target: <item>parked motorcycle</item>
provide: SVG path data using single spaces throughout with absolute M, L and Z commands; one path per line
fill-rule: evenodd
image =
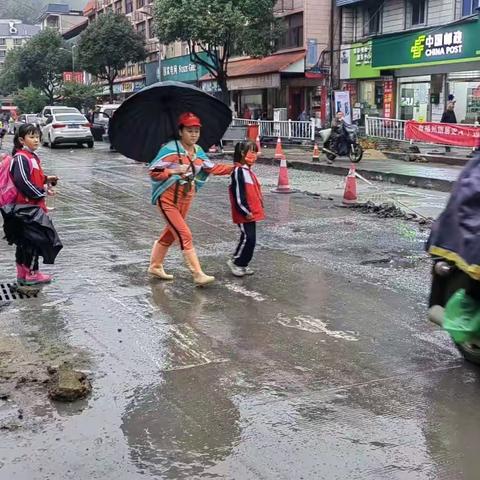
M 432 282 L 429 306 L 429 320 L 440 326 L 444 326 L 445 316 L 445 308 L 450 299 L 461 289 L 468 291 L 473 288 L 480 289 L 479 281 L 478 282 L 459 269 L 451 262 L 439 257 L 435 257 L 432 272 Z M 457 348 L 467 361 L 480 365 L 480 337 L 474 337 L 465 342 L 454 342 Z
M 358 142 L 358 127 L 355 125 L 348 125 L 342 122 L 342 126 L 337 127 L 337 132 L 332 128 L 325 129 L 320 131 L 320 135 L 322 143 L 320 147 L 323 153 L 325 153 L 329 162 L 333 162 L 337 156 L 348 156 L 353 163 L 357 163 L 361 161 L 364 152 L 362 147 Z

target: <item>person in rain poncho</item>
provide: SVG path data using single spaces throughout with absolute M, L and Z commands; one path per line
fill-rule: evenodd
M 209 175 L 229 175 L 233 169 L 233 165 L 214 164 L 197 143 L 200 137 L 201 121 L 195 114 L 188 112 L 180 115 L 177 123 L 179 131 L 179 140 L 173 140 L 164 145 L 150 164 L 150 175 L 152 182 L 152 203 L 158 206 L 167 224 L 159 238 L 153 245 L 148 273 L 163 280 L 172 280 L 173 276 L 166 273 L 163 264 L 169 248 L 177 240 L 183 253 L 186 264 L 192 273 L 194 282 L 198 286 L 203 286 L 214 282 L 215 277 L 204 274 L 194 248 L 192 234 L 186 220 L 187 215 L 196 191 L 203 185 Z

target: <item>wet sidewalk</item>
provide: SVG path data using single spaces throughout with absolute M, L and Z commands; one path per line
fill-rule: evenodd
M 450 192 L 462 169 L 460 166 L 449 166 L 438 163 L 418 163 L 399 160 L 387 159 L 382 153 L 371 150 L 367 150 L 365 157 L 357 166 L 358 173 L 368 180 L 386 182 L 393 184 L 446 192 Z M 287 149 L 285 152 L 289 167 L 295 169 L 346 176 L 349 170 L 350 162 L 347 158 L 339 158 L 331 165 L 327 164 L 324 156 L 322 155 L 319 162 L 312 162 L 312 153 L 297 149 Z M 264 149 L 259 163 L 270 164 L 279 163 L 274 158 L 274 149 Z

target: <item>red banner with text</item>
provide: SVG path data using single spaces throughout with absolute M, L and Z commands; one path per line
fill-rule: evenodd
M 421 141 L 421 142 L 455 146 L 462 147 L 480 147 L 480 127 L 468 126 L 457 124 L 447 124 L 428 122 L 407 121 L 405 129 L 405 138 L 408 140 Z

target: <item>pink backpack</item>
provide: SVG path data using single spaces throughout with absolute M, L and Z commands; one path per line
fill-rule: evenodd
M 17 189 L 13 182 L 11 175 L 12 157 L 6 154 L 2 154 L 4 155 L 0 155 L 0 207 L 2 207 L 15 202 L 17 194 Z

